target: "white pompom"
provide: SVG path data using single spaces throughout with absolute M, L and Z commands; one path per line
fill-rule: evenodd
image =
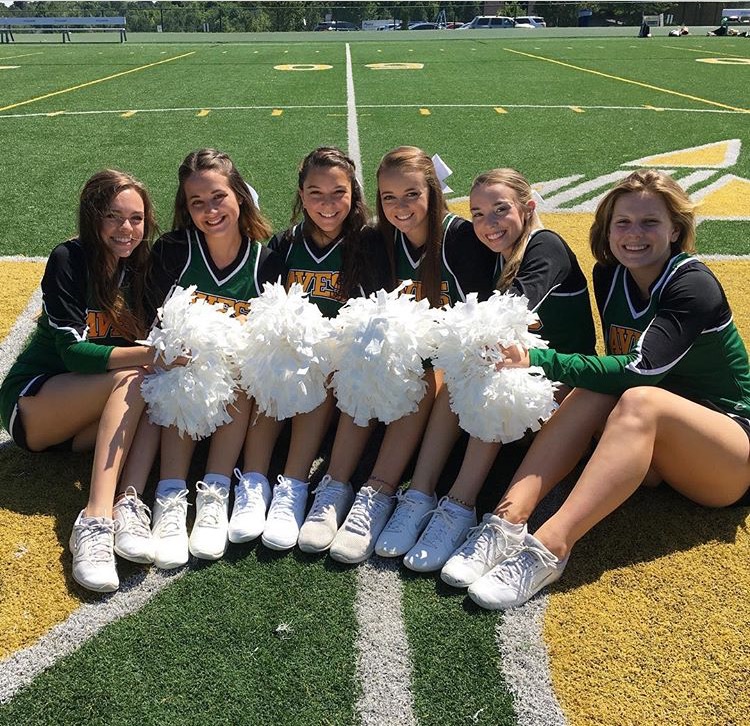
M 232 420 L 227 408 L 236 398 L 234 379 L 236 375 L 238 350 L 241 338 L 241 324 L 223 304 L 211 304 L 200 298 L 194 298 L 196 286 L 184 289 L 178 286 L 158 312 L 159 326 L 152 329 L 143 344 L 152 346 L 168 365 L 181 356 L 190 360 L 185 366 L 178 366 L 168 371 L 161 369 L 146 377 L 141 387 L 142 394 L 148 406 L 149 419 L 159 426 L 173 426 L 195 439 L 207 437 L 220 426 Z
M 325 360 L 327 347 L 325 343 L 330 334 L 331 327 L 316 305 L 308 300 L 301 285 L 294 283 L 287 293 L 281 283 L 265 284 L 263 293 L 252 301 L 251 308 L 243 326 L 243 353 L 240 368 L 240 383 L 250 397 L 254 398 L 259 410 L 266 415 L 280 420 L 312 411 L 326 399 L 326 375 L 321 367 Z
M 411 295 L 399 295 L 401 291 L 410 281 L 391 293 L 381 290 L 365 298 L 355 298 L 348 301 L 333 321 L 334 331 L 334 344 L 331 355 L 331 370 L 335 370 L 330 384 L 336 395 L 339 409 L 352 416 L 356 425 L 365 426 L 372 418 L 389 423 L 415 411 L 425 392 L 423 361 L 433 354 L 437 340 L 437 312 L 430 308 L 427 300 L 416 302 Z
M 460 426 L 471 435 L 484 441 L 507 443 L 521 438 L 527 430 L 536 431 L 554 410 L 554 394 L 557 384 L 548 380 L 539 368 L 496 370 L 495 364 L 502 361 L 501 347 L 520 345 L 524 347 L 547 347 L 547 343 L 527 329 L 539 319 L 529 308 L 526 297 L 496 292 L 489 300 L 479 303 L 476 294 L 470 294 L 466 301 L 444 311 L 440 330 L 441 338 L 434 360 L 435 366 L 443 370 L 449 391 L 451 409 L 458 415 Z

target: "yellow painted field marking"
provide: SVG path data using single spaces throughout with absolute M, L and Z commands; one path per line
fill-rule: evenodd
M 273 109 L 271 113 L 272 116 L 277 117 L 282 115 L 283 114 L 283 110 L 281 109 Z
M 110 80 L 126 75 L 150 68 L 158 65 L 174 61 L 195 54 L 196 50 L 179 55 L 117 73 L 112 75 L 73 86 L 2 107 L 0 107 L 0 112 L 2 112 L 38 101 L 77 90 Z
M 584 113 L 585 111 L 581 107 L 577 106 L 569 106 L 570 110 L 576 113 Z
M 750 109 L 740 108 L 703 98 L 660 87 L 626 78 L 579 66 L 546 57 L 507 48 L 503 49 L 508 52 L 551 63 L 583 72 L 656 91 L 707 104 L 713 106 L 743 113 L 750 113 Z
M 123 118 L 129 118 L 135 115 L 136 115 L 137 111 L 133 110 L 131 110 L 121 114 L 122 119 Z
M 282 64 L 274 66 L 274 70 L 285 71 L 316 71 L 329 70 L 333 67 L 327 64 Z
M 429 109 L 425 108 L 420 108 L 419 111 L 420 115 L 424 116 L 428 116 L 431 115 L 431 111 Z
M 205 117 L 209 115 L 211 110 L 207 109 L 202 109 L 195 115 L 198 117 Z
M 384 63 L 378 63 L 366 64 L 366 67 L 373 70 L 420 70 L 424 68 L 424 64 L 420 63 L 406 62 L 388 62 Z
M 494 107 L 494 111 L 498 114 L 507 114 L 508 112 L 505 108 L 499 107 Z

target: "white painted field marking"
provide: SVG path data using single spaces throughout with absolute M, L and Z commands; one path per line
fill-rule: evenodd
M 6 56 L 0 57 L 0 61 L 13 59 L 31 56 L 43 54 L 43 52 L 36 52 L 32 53 L 27 53 L 10 56 Z
M 345 49 L 346 59 L 346 79 L 347 101 L 347 132 L 349 156 L 355 162 L 356 174 L 357 178 L 363 191 L 364 188 L 359 137 L 358 130 L 356 101 L 351 57 L 350 44 L 346 43 Z
M 18 69 L 21 66 L 9 65 L 0 65 L 0 70 Z

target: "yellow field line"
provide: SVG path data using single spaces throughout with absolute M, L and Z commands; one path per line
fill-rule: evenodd
M 739 108 L 691 95 L 663 88 L 649 84 L 578 66 L 554 59 L 549 58 L 515 50 L 503 48 L 508 52 L 517 54 L 531 58 L 548 62 L 576 70 L 606 78 L 673 95 L 706 104 L 742 113 L 750 113 L 750 109 Z
M 0 108 L 0 112 L 2 112 L 48 98 L 80 89 L 129 74 L 186 57 L 194 54 L 196 51 L 191 52 L 165 59 L 111 75 L 106 77 L 90 81 L 68 88 L 46 94 Z

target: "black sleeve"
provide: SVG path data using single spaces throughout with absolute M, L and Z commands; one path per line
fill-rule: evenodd
M 277 233 L 270 239 L 267 245 L 268 249 L 276 252 L 279 256 L 283 264 L 286 266 L 286 260 L 290 250 L 293 239 L 293 234 L 291 229 L 283 232 Z
M 565 282 L 573 268 L 569 252 L 561 238 L 552 231 L 542 230 L 533 235 L 528 244 L 518 271 L 509 289 L 515 293 L 525 295 L 529 302 L 528 306 L 531 311 L 535 311 L 549 294 Z
M 605 266 L 600 263 L 596 263 L 592 271 L 593 285 L 596 304 L 600 317 L 607 299 L 617 267 L 614 265 L 609 265 Z
M 395 272 L 392 268 L 392 261 L 388 253 L 387 243 L 378 228 L 366 227 L 362 229 L 361 242 L 366 250 L 365 258 L 367 262 L 365 279 L 361 282 L 366 296 L 381 289 L 389 291 L 393 290 L 395 286 Z
M 279 282 L 284 285 L 287 271 L 284 263 L 280 255 L 274 249 L 270 249 L 270 243 L 269 246 L 261 246 L 259 263 L 258 264 L 258 283 L 261 292 L 266 283 L 274 283 Z
M 496 262 L 496 255 L 480 241 L 474 232 L 472 223 L 462 218 L 455 218 L 451 223 L 444 242 L 445 246 L 444 252 L 446 261 L 453 272 L 464 294 L 476 292 L 480 301 L 485 300 L 490 296 L 494 288 L 494 277 Z
M 78 240 L 71 240 L 55 247 L 48 259 L 41 285 L 44 308 L 51 325 L 57 329 L 69 331 L 73 337 L 83 341 L 87 336 L 87 286 L 88 272 L 83 248 Z
M 178 282 L 187 263 L 189 255 L 189 244 L 186 233 L 182 231 L 173 231 L 159 238 L 152 249 L 148 283 L 150 295 L 155 305 L 160 306 L 168 296 L 174 286 Z

